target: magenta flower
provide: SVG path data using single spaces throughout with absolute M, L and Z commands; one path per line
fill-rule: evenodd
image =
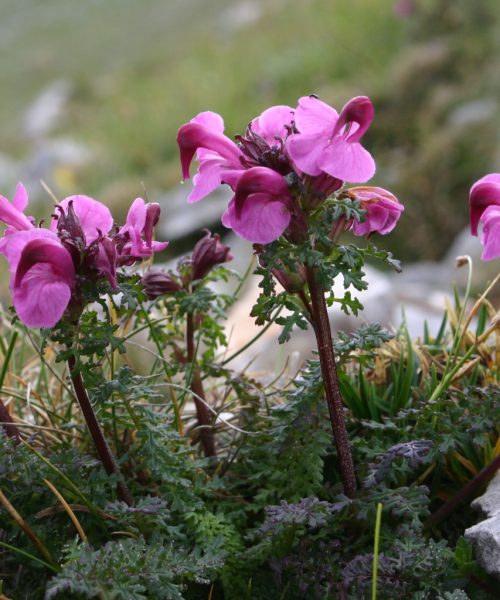
M 323 172 L 337 179 L 354 182 L 365 182 L 375 174 L 375 164 L 373 158 L 361 145 L 359 141 L 370 125 L 374 114 L 373 105 L 368 97 L 355 97 L 346 104 L 339 115 L 337 111 L 313 96 L 301 97 L 295 113 L 295 126 L 299 133 L 289 137 L 286 144 L 287 153 L 294 164 L 300 171 L 316 177 Z
M 26 189 L 22 183 L 18 183 L 14 197 L 11 204 L 5 197 L 0 195 L 0 221 L 4 222 L 8 227 L 8 231 L 15 231 L 28 230 L 34 228 L 33 220 L 31 217 L 27 217 L 24 212 L 28 204 L 28 197 Z
M 29 327 L 53 327 L 69 309 L 71 319 L 77 318 L 84 307 L 84 295 L 81 286 L 86 284 L 90 290 L 100 280 L 106 278 L 113 289 L 117 290 L 116 269 L 118 264 L 130 264 L 166 246 L 152 241 L 154 225 L 158 222 L 160 210 L 158 204 L 145 205 L 142 200 L 136 201 L 130 211 L 127 223 L 121 230 L 114 226 L 112 215 L 106 206 L 90 197 L 79 195 L 66 198 L 56 208 L 49 229 L 35 228 L 32 222 L 22 211 L 27 207 L 27 196 L 23 185 L 19 184 L 12 204 L 0 197 L 0 220 L 8 225 L 4 236 L 0 241 L 0 253 L 6 257 L 10 271 L 10 285 L 14 306 L 20 319 Z
M 482 213 L 480 220 L 482 224 L 481 242 L 484 247 L 481 259 L 487 261 L 500 257 L 500 206 L 492 204 Z
M 352 224 L 352 232 L 357 236 L 365 236 L 374 233 L 378 233 L 384 235 L 393 230 L 403 211 L 404 207 L 392 193 L 382 188 L 378 187 L 361 186 L 348 189 L 346 193 L 350 196 L 361 201 L 361 208 L 366 211 L 365 220 L 361 222 L 354 220 Z
M 51 327 L 59 321 L 67 307 L 70 300 L 74 283 L 74 267 L 71 255 L 61 244 L 57 235 L 47 230 L 34 228 L 5 236 L 0 242 L 0 252 L 8 259 L 11 276 L 10 286 L 16 311 L 21 320 L 30 327 Z
M 487 208 L 491 205 L 500 205 L 500 173 L 493 173 L 485 176 L 476 182 L 472 187 L 470 191 L 470 216 L 471 234 L 478 236 L 478 226 L 482 215 Z
M 163 250 L 168 246 L 168 242 L 159 242 L 153 241 L 153 230 L 159 219 L 160 213 L 160 206 L 156 203 L 150 203 L 146 204 L 142 198 L 137 198 L 131 206 L 128 212 L 125 225 L 119 230 L 118 235 L 120 242 L 118 246 L 120 264 L 130 265 L 141 259 L 151 257 L 154 252 L 158 252 Z
M 267 244 L 279 238 L 290 224 L 292 199 L 285 178 L 277 172 L 265 167 L 254 167 L 243 173 L 239 179 L 235 190 L 235 194 L 221 220 L 225 226 L 231 228 L 241 237 L 255 243 Z
M 207 111 L 199 114 L 193 119 L 178 130 L 177 141 L 179 145 L 183 179 L 188 179 L 190 175 L 190 165 L 195 155 L 200 164 L 198 171 L 194 178 L 194 188 L 188 197 L 188 202 L 193 203 L 200 200 L 212 192 L 222 183 L 231 184 L 238 172 L 242 170 L 241 158 L 242 154 L 237 145 L 223 134 L 224 124 L 220 115 Z

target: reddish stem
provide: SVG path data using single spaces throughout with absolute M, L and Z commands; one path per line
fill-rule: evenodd
M 2 426 L 6 434 L 14 440 L 17 445 L 21 442 L 21 435 L 19 430 L 17 426 L 13 420 L 7 407 L 0 398 L 0 421 L 2 422 Z
M 429 517 L 425 524 L 427 528 L 435 526 L 441 521 L 449 516 L 453 512 L 457 505 L 472 495 L 488 481 L 500 468 L 500 455 L 498 455 L 471 480 L 455 495 L 444 503 L 436 512 Z
M 350 498 L 354 498 L 356 494 L 356 481 L 351 450 L 343 412 L 343 401 L 339 386 L 330 325 L 325 298 L 324 291 L 318 283 L 314 269 L 307 267 L 307 279 L 311 300 L 313 324 L 316 338 L 326 397 L 334 439 L 340 466 L 341 477 L 344 488 L 344 493 Z
M 133 500 L 130 492 L 123 480 L 116 460 L 105 438 L 102 430 L 97 419 L 86 390 L 80 372 L 75 371 L 76 361 L 74 356 L 70 355 L 68 362 L 70 376 L 76 396 L 99 457 L 108 475 L 118 476 L 119 480 L 117 483 L 117 494 L 120 499 L 130 506 L 133 506 Z
M 200 427 L 199 431 L 200 439 L 204 452 L 207 457 L 216 455 L 215 443 L 212 428 L 212 420 L 211 415 L 206 405 L 206 399 L 202 382 L 199 370 L 195 360 L 194 327 L 194 313 L 187 313 L 186 340 L 187 360 L 191 365 L 191 377 L 190 388 L 193 393 L 193 397 L 196 409 L 197 420 Z

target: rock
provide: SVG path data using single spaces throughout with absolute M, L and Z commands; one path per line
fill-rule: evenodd
M 157 234 L 158 239 L 176 240 L 197 232 L 205 227 L 209 228 L 220 224 L 220 218 L 227 206 L 232 196 L 230 188 L 222 185 L 195 206 L 187 204 L 186 199 L 192 188 L 192 181 L 186 181 L 166 194 L 155 199 L 161 205 L 162 217 Z
M 485 493 L 473 501 L 471 505 L 474 509 L 479 511 L 488 517 L 492 517 L 496 515 L 500 514 L 500 472 L 499 470 L 490 482 Z
M 460 128 L 472 126 L 486 122 L 495 122 L 498 109 L 498 104 L 496 100 L 492 98 L 483 98 L 461 104 L 452 111 L 448 118 L 449 125 L 455 128 Z
M 500 515 L 498 514 L 485 520 L 474 526 L 465 530 L 464 534 L 466 539 L 474 544 L 476 561 L 490 574 L 500 579 Z
M 58 123 L 72 92 L 71 86 L 68 81 L 63 80 L 59 80 L 52 83 L 44 90 L 40 94 L 25 113 L 23 127 L 26 138 L 35 139 L 46 136 L 55 128 Z
M 476 561 L 490 574 L 500 579 L 500 470 L 490 482 L 485 493 L 473 501 L 471 506 L 489 518 L 487 518 L 476 525 L 467 529 L 464 534 L 466 539 L 474 544 Z
M 225 33 L 237 31 L 254 24 L 259 20 L 262 14 L 262 8 L 258 2 L 250 0 L 246 0 L 231 6 L 223 11 L 219 18 L 219 23 L 221 28 Z

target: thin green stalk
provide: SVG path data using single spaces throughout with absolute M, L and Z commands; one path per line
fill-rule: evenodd
M 49 569 L 56 573 L 60 572 L 60 568 L 56 568 L 56 566 L 45 561 L 24 550 L 21 549 L 0 540 L 0 546 L 17 553 L 32 560 L 37 563 L 44 567 Z
M 374 541 L 373 560 L 372 583 L 372 600 L 376 600 L 377 596 L 377 579 L 378 575 L 379 555 L 379 547 L 381 526 L 382 510 L 383 506 L 382 503 L 378 503 L 377 508 L 375 528 Z
M 257 334 L 248 342 L 227 358 L 223 360 L 219 365 L 224 366 L 227 364 L 246 350 L 254 344 L 274 323 L 276 319 L 282 311 L 284 307 L 282 305 L 265 326 L 261 328 Z
M 3 385 L 7 372 L 10 360 L 11 359 L 15 344 L 19 333 L 15 330 L 12 334 L 10 341 L 5 353 L 3 363 L 0 372 L 0 390 L 2 389 Z
M 177 399 L 176 394 L 172 392 L 171 395 L 174 412 L 174 425 L 180 435 L 183 435 L 183 427 L 179 403 Z M 149 327 L 150 332 L 160 357 L 163 357 L 163 350 L 160 342 L 143 304 L 139 301 L 139 305 L 142 311 L 144 317 Z M 170 382 L 171 379 L 168 373 L 165 359 L 162 362 L 163 368 L 167 382 Z

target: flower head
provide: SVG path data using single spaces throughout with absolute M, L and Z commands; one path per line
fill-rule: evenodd
M 12 204 L 0 197 L 0 220 L 7 224 L 5 235 L 0 241 L 0 253 L 6 257 L 10 271 L 10 285 L 14 306 L 19 317 L 27 325 L 33 327 L 52 327 L 70 310 L 72 319 L 77 318 L 84 306 L 82 286 L 89 283 L 93 288 L 99 280 L 106 279 L 113 290 L 117 290 L 116 267 L 120 264 L 129 264 L 146 256 L 151 256 L 153 251 L 164 248 L 166 244 L 152 242 L 153 228 L 159 218 L 159 207 L 155 205 L 144 205 L 143 201 L 137 204 L 126 226 L 120 230 L 114 226 L 112 215 L 105 205 L 87 196 L 79 195 L 68 197 L 57 206 L 50 225 L 50 229 L 37 228 L 23 212 L 27 205 L 27 196 L 24 188 L 20 183 Z
M 305 173 L 315 176 L 325 173 L 340 180 L 355 182 L 365 182 L 375 174 L 375 164 L 372 157 L 359 142 L 371 123 L 374 113 L 373 106 L 369 98 L 361 96 L 351 99 L 344 107 L 339 115 L 337 111 L 313 96 L 301 97 L 295 113 L 295 126 L 299 133 L 287 139 L 287 152 L 296 167 Z
M 470 216 L 471 234 L 478 236 L 478 226 L 483 212 L 491 205 L 500 205 L 500 173 L 493 173 L 485 176 L 476 182 L 472 187 L 470 191 Z
M 378 187 L 361 186 L 348 189 L 346 193 L 355 199 L 361 200 L 361 208 L 366 211 L 364 222 L 353 220 L 352 229 L 355 236 L 365 236 L 374 233 L 378 233 L 383 235 L 387 234 L 393 230 L 403 211 L 404 207 L 392 193 L 382 188 Z

